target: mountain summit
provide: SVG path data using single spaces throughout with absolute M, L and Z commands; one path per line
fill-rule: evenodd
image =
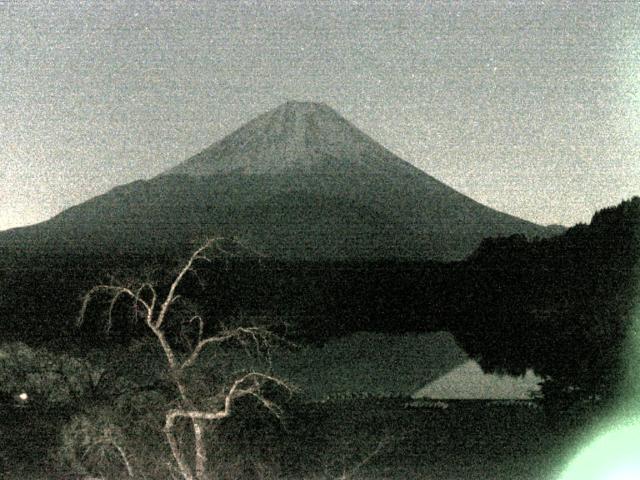
M 157 177 L 124 185 L 72 208 L 41 224 L 0 234 L 0 246 L 10 244 L 17 250 L 28 244 L 31 250 L 79 252 L 122 252 L 124 256 L 143 256 L 184 249 L 192 240 L 206 236 L 233 237 L 276 259 L 319 260 L 379 259 L 458 260 L 472 252 L 484 237 L 519 234 L 546 236 L 553 232 L 545 228 L 486 207 L 452 189 L 398 157 L 355 127 L 331 108 L 321 103 L 288 102 L 261 115 L 203 151 Z
M 341 169 L 366 166 L 369 170 L 379 173 L 388 172 L 390 162 L 401 169 L 405 163 L 347 121 L 334 110 L 323 103 L 301 102 L 290 101 L 259 116 L 223 139 L 170 170 L 168 174 L 184 174 L 198 176 L 235 173 L 248 174 L 280 174 L 286 171 L 300 173 L 333 173 L 337 163 Z

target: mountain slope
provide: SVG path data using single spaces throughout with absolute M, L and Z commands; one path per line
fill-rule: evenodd
M 313 260 L 382 258 L 456 260 L 465 257 L 486 237 L 523 233 L 529 236 L 549 236 L 551 230 L 488 208 L 455 191 L 391 153 L 323 104 L 289 102 L 258 117 L 220 141 L 158 177 L 125 185 L 68 210 L 41 225 L 0 233 L 0 243 L 45 250 L 114 251 L 136 255 L 179 248 L 196 238 L 211 235 L 236 237 L 257 250 L 276 258 Z

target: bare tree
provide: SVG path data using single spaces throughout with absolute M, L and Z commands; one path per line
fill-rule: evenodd
M 218 396 L 220 401 L 218 409 L 201 408 L 191 393 L 185 378 L 186 370 L 194 366 L 205 348 L 234 340 L 255 345 L 256 349 L 269 344 L 278 338 L 266 328 L 259 326 L 248 326 L 231 328 L 223 327 L 213 336 L 205 336 L 205 321 L 201 315 L 191 315 L 186 322 L 196 326 L 195 338 L 185 352 L 175 348 L 167 335 L 168 318 L 173 305 L 180 297 L 177 291 L 185 276 L 194 270 L 194 264 L 199 261 L 210 261 L 206 253 L 214 247 L 224 253 L 218 237 L 208 240 L 193 253 L 174 278 L 165 297 L 160 299 L 156 288 L 151 282 L 145 282 L 133 287 L 105 284 L 95 286 L 84 295 L 78 322 L 83 323 L 91 299 L 98 294 L 108 294 L 110 299 L 107 315 L 107 328 L 112 325 L 114 308 L 120 299 L 127 298 L 131 301 L 134 311 L 154 336 L 163 352 L 169 376 L 178 392 L 178 407 L 166 411 L 164 433 L 176 464 L 184 480 L 207 480 L 207 451 L 204 434 L 207 422 L 220 420 L 231 415 L 234 404 L 239 398 L 250 396 L 255 398 L 274 415 L 281 416 L 278 407 L 262 393 L 262 387 L 267 383 L 274 383 L 291 392 L 291 387 L 282 380 L 272 375 L 255 371 L 248 372 L 231 381 Z M 194 446 L 193 459 L 189 460 L 175 434 L 175 424 L 180 419 L 189 420 L 193 432 Z
M 380 455 L 383 451 L 391 445 L 392 441 L 392 436 L 384 436 L 377 444 L 374 448 L 369 451 L 358 461 L 352 466 L 348 466 L 344 455 L 340 462 L 341 466 L 341 473 L 337 476 L 336 476 L 330 472 L 335 468 L 335 463 L 331 466 L 324 466 L 324 473 L 325 477 L 337 480 L 353 480 L 360 470 L 368 464 L 376 457 Z

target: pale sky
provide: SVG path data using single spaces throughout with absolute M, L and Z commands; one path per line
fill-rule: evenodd
M 543 224 L 587 222 L 594 211 L 640 193 L 640 3 L 636 1 L 502 1 L 378 2 L 362 1 L 300 2 L 72 1 L 0 0 L 0 229 L 42 221 L 67 208 L 124 183 L 157 174 L 191 156 L 260 113 L 289 99 L 325 102 L 393 152 L 461 192 L 491 207 Z

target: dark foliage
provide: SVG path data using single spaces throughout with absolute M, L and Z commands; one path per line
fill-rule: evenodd
M 443 329 L 440 320 L 450 295 L 446 280 L 450 266 L 435 262 L 366 261 L 332 262 L 282 261 L 245 256 L 237 258 L 223 258 L 198 265 L 197 274 L 186 277 L 180 293 L 198 306 L 208 318 L 228 322 L 241 316 L 274 318 L 278 324 L 287 323 L 289 333 L 300 339 L 322 342 L 329 338 L 363 330 L 390 332 Z M 140 278 L 140 272 L 149 272 L 156 285 L 158 278 L 168 280 L 163 284 L 160 279 L 160 291 L 167 286 L 178 254 L 165 252 L 162 256 L 132 257 L 116 255 L 100 257 L 83 255 L 60 257 L 33 255 L 0 270 L 0 285 L 6 285 L 0 307 L 3 328 L 14 339 L 32 343 L 76 339 L 83 344 L 91 343 L 95 345 L 128 339 L 141 333 L 134 322 L 128 322 L 126 314 L 114 316 L 123 320 L 111 329 L 108 339 L 104 330 L 104 318 L 88 318 L 82 330 L 75 330 L 73 322 L 79 312 L 81 295 L 98 282 L 113 283 L 112 276 L 115 267 L 119 272 L 116 279 L 118 284 L 130 278 Z
M 632 312 L 638 291 L 640 248 L 640 198 L 636 197 L 616 207 L 603 210 L 595 214 L 590 225 L 577 225 L 561 236 L 530 241 L 521 236 L 485 240 L 474 254 L 456 267 L 459 296 L 450 327 L 465 350 L 487 370 L 520 375 L 530 368 L 547 380 L 542 387 L 545 397 L 561 405 L 579 400 L 613 399 L 620 391 L 624 378 L 624 351 L 631 326 Z

